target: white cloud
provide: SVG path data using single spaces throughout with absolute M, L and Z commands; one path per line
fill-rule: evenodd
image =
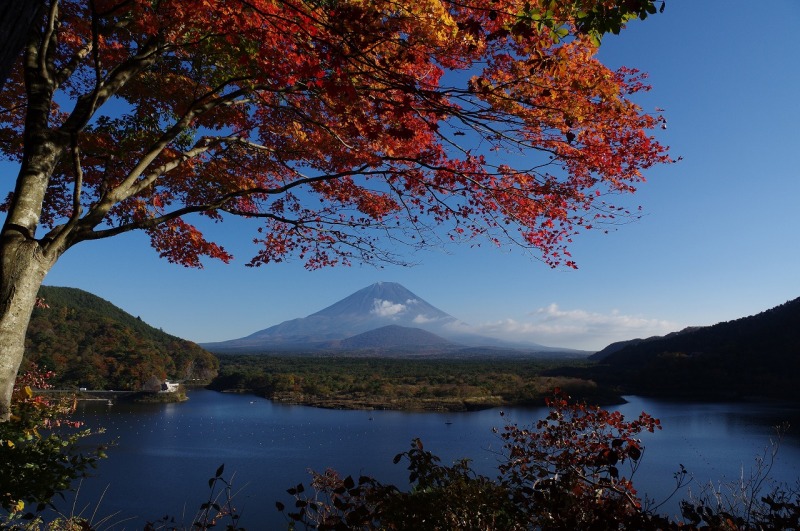
M 480 325 L 474 330 L 478 333 L 510 340 L 520 340 L 531 341 L 549 346 L 596 350 L 602 349 L 612 342 L 656 335 L 662 335 L 682 329 L 682 325 L 669 321 L 622 314 L 615 309 L 605 314 L 578 309 L 564 310 L 554 303 L 534 311 L 521 319 L 509 318 Z
M 418 315 L 414 317 L 413 322 L 417 324 L 422 324 L 434 321 L 436 320 L 435 318 L 431 318 L 426 316 L 422 314 L 418 314 Z
M 407 308 L 405 304 L 397 303 L 393 303 L 392 301 L 379 299 L 374 299 L 372 313 L 381 317 L 392 317 L 404 312 Z
M 480 332 L 474 327 L 468 324 L 458 320 L 450 321 L 444 323 L 443 328 L 451 333 L 456 334 L 480 334 Z

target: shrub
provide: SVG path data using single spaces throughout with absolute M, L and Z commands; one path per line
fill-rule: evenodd
M 558 392 L 547 401 L 551 413 L 532 429 L 510 424 L 498 433 L 504 445 L 504 460 L 496 480 L 474 473 L 466 459 L 449 466 L 442 466 L 438 457 L 425 450 L 422 442 L 415 438 L 410 450 L 395 457 L 395 462 L 408 461 L 410 490 L 404 492 L 392 485 L 383 485 L 372 477 L 363 476 L 356 481 L 351 477 L 341 478 L 334 470 L 312 474 L 312 496 L 308 497 L 302 484 L 288 490 L 296 499 L 294 511 L 287 512 L 288 519 L 309 529 L 328 530 L 348 529 L 509 530 L 540 529 L 605 529 L 630 526 L 640 527 L 663 520 L 644 512 L 631 480 L 644 450 L 636 434 L 661 428 L 659 421 L 644 413 L 629 423 L 621 414 L 582 404 L 570 403 L 565 395 Z M 286 513 L 285 506 L 279 503 L 277 508 Z M 628 475 L 621 472 L 623 466 L 628 466 Z
M 33 518 L 34 513 L 25 509 L 31 504 L 36 512 L 44 509 L 55 495 L 69 489 L 73 480 L 86 475 L 88 469 L 94 467 L 97 460 L 103 457 L 105 448 L 101 446 L 86 453 L 78 451 L 78 441 L 94 433 L 68 418 L 76 406 L 75 397 L 49 397 L 36 393 L 34 389 L 48 389 L 54 373 L 32 366 L 17 378 L 13 393 L 10 420 L 0 424 L 0 460 L 3 464 L 3 471 L 0 475 L 0 506 L 10 514 L 10 518 Z
M 800 529 L 800 495 L 797 490 L 767 482 L 773 460 L 760 459 L 750 481 L 730 488 L 738 496 L 723 496 L 720 490 L 708 489 L 699 497 L 681 501 L 682 519 L 672 520 L 643 505 L 632 481 L 645 451 L 638 434 L 660 429 L 660 422 L 646 413 L 629 422 L 620 413 L 570 401 L 567 396 L 557 391 L 547 402 L 551 412 L 530 428 L 511 423 L 496 431 L 503 442 L 502 460 L 496 480 L 475 473 L 465 459 L 446 467 L 415 438 L 409 450 L 395 457 L 395 463 L 407 461 L 409 473 L 409 489 L 405 491 L 367 476 L 342 478 L 336 471 L 312 472 L 310 494 L 301 483 L 287 491 L 296 499 L 293 510 L 278 502 L 278 509 L 286 515 L 291 527 L 324 531 L 341 530 L 514 530 L 693 530 L 697 529 L 732 530 Z M 675 476 L 676 491 L 684 486 L 688 474 L 683 466 Z M 774 459 L 776 445 L 770 455 Z
M 550 529 L 586 529 L 600 525 L 614 527 L 641 513 L 642 505 L 632 482 L 643 452 L 643 447 L 637 435 L 643 431 L 661 430 L 660 421 L 643 412 L 637 419 L 629 422 L 618 411 L 609 411 L 582 403 L 570 403 L 566 395 L 557 392 L 546 401 L 550 411 L 546 418 L 538 421 L 533 429 L 509 423 L 499 434 L 504 444 L 505 460 L 499 467 L 500 475 L 499 481 L 507 490 L 516 510 L 525 522 Z

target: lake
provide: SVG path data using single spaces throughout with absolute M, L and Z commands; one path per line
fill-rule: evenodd
M 277 403 L 247 395 L 225 394 L 200 389 L 189 391 L 190 401 L 179 404 L 117 404 L 110 406 L 102 402 L 81 402 L 77 417 L 91 427 L 105 426 L 106 433 L 91 440 L 117 440 L 92 477 L 83 481 L 77 496 L 70 495 L 58 507 L 65 514 L 82 513 L 96 522 L 107 516 L 103 530 L 141 529 L 146 521 L 169 515 L 187 525 L 208 496 L 208 482 L 219 465 L 225 464 L 224 477 L 233 480 L 235 506 L 242 516 L 241 525 L 250 530 L 286 529 L 285 519 L 275 508 L 276 501 L 292 504 L 286 489 L 300 482 L 308 485 L 308 469 L 334 468 L 345 475 L 367 474 L 402 487 L 408 485 L 405 466 L 391 464 L 394 455 L 406 450 L 414 436 L 422 439 L 426 449 L 441 457 L 444 464 L 463 457 L 472 458 L 476 471 L 494 477 L 501 443 L 490 429 L 504 425 L 499 409 L 465 413 L 425 413 L 329 410 Z M 773 427 L 785 421 L 800 426 L 800 408 L 778 404 L 676 403 L 627 396 L 629 402 L 617 408 L 631 420 L 643 410 L 662 420 L 663 430 L 642 437 L 646 448 L 641 466 L 633 480 L 639 491 L 659 500 L 672 490 L 672 475 L 682 463 L 694 476 L 693 489 L 710 480 L 735 480 L 752 468 L 756 456 L 762 454 L 774 432 Z M 793 483 L 800 477 L 800 437 L 797 430 L 790 430 L 781 445 L 773 477 Z M 545 416 L 545 408 L 505 408 L 505 418 L 524 425 Z M 664 510 L 675 513 L 677 505 L 671 502 Z

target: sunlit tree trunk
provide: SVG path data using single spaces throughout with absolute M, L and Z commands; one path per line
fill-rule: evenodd
M 42 135 L 38 142 L 34 142 L 23 160 L 15 191 L 0 236 L 0 422 L 8 420 L 11 396 L 16 375 L 24 354 L 24 343 L 26 331 L 33 309 L 36 304 L 38 291 L 45 276 L 68 246 L 64 235 L 67 231 L 51 231 L 47 236 L 38 238 L 36 232 L 39 224 L 43 201 L 50 175 L 63 152 L 63 146 L 55 139 Z
M 0 280 L 0 421 L 8 420 L 11 395 L 18 368 L 23 358 L 25 334 L 42 280 L 52 264 L 42 253 L 38 242 L 16 238 L 4 232 L 2 245 L 0 245 L 0 260 L 2 264 L 2 276 Z
M 45 196 L 55 167 L 70 149 L 70 133 L 50 127 L 52 100 L 57 83 L 53 71 L 43 73 L 39 67 L 39 48 L 34 39 L 29 42 L 24 59 L 27 99 L 21 163 L 14 191 L 0 235 L 0 422 L 8 420 L 11 396 L 15 379 L 24 354 L 25 335 L 42 281 L 57 260 L 69 246 L 68 237 L 80 212 L 73 212 L 74 218 L 43 235 L 40 224 Z M 6 18 L 13 15 L 20 2 L 14 0 L 0 9 L 0 30 L 7 22 Z M 25 38 L 30 37 L 35 11 L 23 30 Z M 37 9 L 46 3 L 41 0 L 23 0 L 33 5 L 27 8 Z

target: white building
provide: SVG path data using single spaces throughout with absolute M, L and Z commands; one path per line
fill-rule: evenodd
M 161 385 L 160 393 L 172 393 L 177 392 L 180 384 L 170 382 L 166 379 Z

